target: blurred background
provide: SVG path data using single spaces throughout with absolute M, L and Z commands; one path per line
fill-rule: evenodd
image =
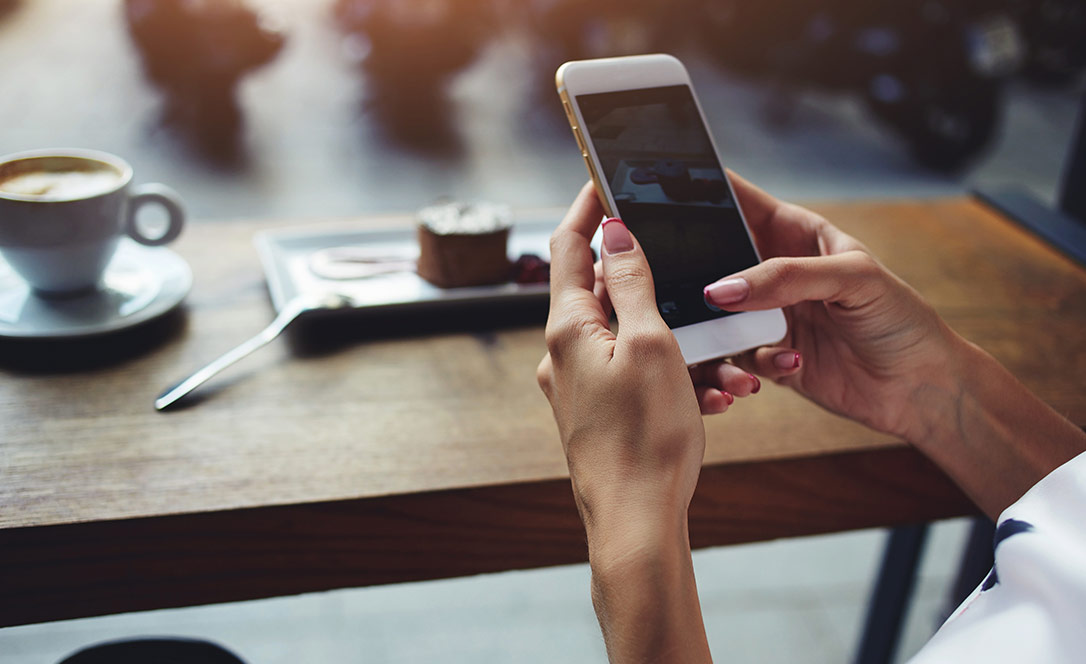
M 1017 184 L 1053 204 L 1086 86 L 1086 4 L 1079 0 L 668 0 L 0 0 L 0 154 L 42 147 L 87 147 L 118 153 L 135 165 L 137 181 L 162 181 L 178 189 L 197 221 L 277 217 L 304 220 L 413 210 L 441 198 L 498 201 L 518 207 L 565 206 L 587 176 L 553 88 L 553 71 L 564 59 L 668 51 L 687 62 L 726 164 L 779 196 L 800 200 L 957 195 L 979 186 Z M 94 641 L 143 634 L 182 634 L 219 640 L 253 664 L 304 661 L 606 661 L 588 596 L 588 568 L 574 567 L 0 629 L 0 662 L 50 662 Z M 742 662 L 842 662 L 853 653 L 885 533 L 868 531 L 698 552 L 695 558 L 711 644 L 719 658 Z M 953 520 L 936 526 L 928 545 L 899 660 L 916 651 L 948 612 L 947 600 L 968 524 Z
M 118 153 L 134 163 L 138 180 L 164 181 L 182 192 L 196 218 L 348 216 L 372 211 L 411 210 L 442 196 L 496 200 L 531 207 L 566 204 L 586 175 L 553 89 L 553 70 L 566 59 L 656 51 L 674 52 L 688 64 L 727 165 L 782 196 L 802 199 L 959 193 L 972 185 L 1013 181 L 1051 200 L 1079 108 L 1086 55 L 1086 8 L 1080 0 L 827 0 L 669 0 L 171 0 L 0 0 L 0 153 L 47 146 L 93 147 Z

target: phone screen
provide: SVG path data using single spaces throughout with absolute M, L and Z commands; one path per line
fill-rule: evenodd
M 730 315 L 704 302 L 703 287 L 724 276 L 759 263 L 688 85 L 659 87 L 576 96 L 588 137 L 594 146 L 621 219 L 636 236 L 644 249 L 653 273 L 658 309 L 671 329 Z

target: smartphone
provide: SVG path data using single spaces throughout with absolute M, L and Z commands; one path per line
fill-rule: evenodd
M 567 62 L 556 71 L 556 84 L 566 115 L 607 215 L 620 218 L 637 237 L 644 250 L 653 273 L 658 311 L 677 339 L 688 366 L 780 341 L 786 333 L 786 320 L 781 309 L 735 313 L 720 310 L 704 301 L 703 288 L 713 281 L 757 264 L 761 260 L 725 173 L 684 65 L 672 55 L 657 54 Z

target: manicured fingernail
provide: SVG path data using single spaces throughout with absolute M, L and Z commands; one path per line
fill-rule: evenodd
M 629 251 L 634 248 L 632 237 L 627 228 L 621 220 L 617 218 L 609 218 L 603 222 L 602 231 L 603 246 L 608 254 L 613 255 Z
M 798 369 L 801 365 L 801 354 L 798 352 L 789 351 L 780 353 L 773 357 L 773 363 L 778 369 L 787 370 Z
M 754 386 L 751 391 L 752 394 L 760 392 L 761 385 L 760 381 L 755 375 L 748 373 L 748 376 L 754 384 Z
M 743 300 L 749 295 L 750 290 L 750 286 L 746 279 L 740 278 L 731 278 L 722 280 L 706 286 L 703 291 L 705 299 L 713 304 L 720 305 L 734 304 Z
M 734 403 L 734 396 L 726 391 L 720 391 L 729 406 Z

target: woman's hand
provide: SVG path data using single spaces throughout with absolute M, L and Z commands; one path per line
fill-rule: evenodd
M 784 307 L 789 333 L 779 345 L 757 349 L 734 359 L 735 365 L 790 386 L 826 408 L 909 441 L 944 470 L 992 519 L 1048 473 L 1086 448 L 1086 434 L 1033 395 L 989 355 L 953 332 L 917 292 L 882 266 L 863 245 L 809 210 L 780 202 L 733 174 L 733 187 L 765 262 L 706 286 L 706 299 L 725 310 L 744 311 Z M 694 369 L 695 383 L 717 385 L 721 375 L 735 372 L 722 362 Z M 702 411 L 712 412 L 712 406 L 701 401 Z
M 652 276 L 641 248 L 620 220 L 604 222 L 602 262 L 598 281 L 589 243 L 603 214 L 592 186 L 586 185 L 551 239 L 551 306 L 546 331 L 548 351 L 538 369 L 539 384 L 551 403 L 568 460 L 575 494 L 590 537 L 601 524 L 610 530 L 619 525 L 667 518 L 677 523 L 684 515 L 696 484 L 704 452 L 705 438 L 695 391 L 676 340 L 657 312 Z M 611 331 L 609 312 L 612 306 L 620 324 L 617 334 Z
M 728 174 L 764 262 L 707 286 L 704 294 L 711 303 L 729 311 L 747 311 L 783 307 L 788 323 L 788 336 L 778 344 L 746 353 L 733 359 L 736 366 L 793 388 L 826 408 L 883 431 L 908 438 L 922 425 L 915 407 L 916 392 L 935 378 L 944 378 L 962 343 L 915 290 L 887 270 L 862 244 L 808 209 L 779 201 L 734 174 Z M 695 368 L 693 376 L 700 385 L 716 385 L 722 373 L 736 371 L 718 362 Z M 702 411 L 713 412 L 712 404 L 702 402 Z
M 706 387 L 696 392 L 675 338 L 657 311 L 652 276 L 641 248 L 620 220 L 604 222 L 602 264 L 595 269 L 589 244 L 603 213 L 591 184 L 585 186 L 551 240 L 551 301 L 546 333 L 548 351 L 538 368 L 538 382 L 552 405 L 569 466 L 575 499 L 588 535 L 593 599 L 611 661 L 710 661 L 694 580 L 687 529 L 687 512 L 704 456 L 705 436 L 697 399 L 727 400 L 718 389 Z M 610 307 L 620 321 L 617 334 L 610 329 Z

